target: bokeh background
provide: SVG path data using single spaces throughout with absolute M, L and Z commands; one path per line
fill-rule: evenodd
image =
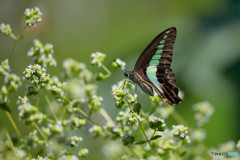
M 85 62 L 90 69 L 94 70 L 90 65 L 90 53 L 100 51 L 107 54 L 105 63 L 107 67 L 111 67 L 112 59 L 119 58 L 127 62 L 127 69 L 132 70 L 136 60 L 142 51 L 157 34 L 169 27 L 175 26 L 178 32 L 174 50 L 172 67 L 177 79 L 177 83 L 184 95 L 184 100 L 176 108 L 189 124 L 194 124 L 192 105 L 197 102 L 208 101 L 215 107 L 215 111 L 209 122 L 204 127 L 207 131 L 207 137 L 205 141 L 206 145 L 215 147 L 222 143 L 231 140 L 237 141 L 240 137 L 240 82 L 240 0 L 153 0 L 149 1 L 137 0 L 86 0 L 43 0 L 39 1 L 25 0 L 0 0 L 0 23 L 4 22 L 10 24 L 14 33 L 18 33 L 24 25 L 23 11 L 27 8 L 38 6 L 43 14 L 43 20 L 38 26 L 27 29 L 24 33 L 24 39 L 17 43 L 16 51 L 12 60 L 12 72 L 22 75 L 23 70 L 31 63 L 31 59 L 26 57 L 28 51 L 32 45 L 32 41 L 37 38 L 44 43 L 48 42 L 54 45 L 55 53 L 55 57 L 58 63 L 57 69 L 51 68 L 48 72 L 60 75 L 61 69 L 61 65 L 64 59 L 71 57 L 81 62 Z M 117 81 L 123 78 L 123 73 L 119 71 L 113 77 L 104 82 L 99 82 L 99 92 L 104 98 L 105 103 L 104 107 L 110 115 L 114 118 L 118 110 L 114 107 L 111 95 L 111 85 Z M 0 61 L 8 58 L 13 44 L 13 40 L 0 34 Z M 16 107 L 16 100 L 19 95 L 24 95 L 24 87 L 15 93 L 10 100 L 10 107 L 22 133 L 27 132 L 26 128 L 18 120 L 18 113 Z M 102 154 L 99 148 L 100 144 L 96 144 L 97 140 L 88 142 L 90 152 L 96 152 L 96 155 Z M 6 119 L 5 115 L 0 112 L 1 119 Z M 8 130 L 13 133 L 13 129 L 9 126 Z

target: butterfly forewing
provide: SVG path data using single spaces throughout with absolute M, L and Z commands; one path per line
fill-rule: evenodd
M 175 26 L 164 31 L 154 38 L 151 42 L 145 49 L 139 57 L 135 65 L 134 70 L 134 71 L 138 71 L 149 66 L 149 64 L 152 59 L 152 58 L 159 59 L 159 57 L 158 55 L 160 55 L 160 59 L 161 57 L 165 57 L 166 59 L 165 61 L 167 60 L 171 60 L 172 56 L 172 52 L 174 43 L 176 38 L 176 30 Z M 152 63 L 153 63 L 158 61 L 152 61 Z M 161 60 L 163 63 L 164 63 L 164 61 L 165 60 Z M 154 56 L 155 54 L 155 57 L 152 56 Z
M 154 89 L 160 97 L 164 99 L 170 104 L 178 104 L 181 100 L 178 96 L 179 89 L 176 87 L 175 83 L 176 81 L 173 73 L 171 68 L 170 68 L 172 60 L 173 45 L 174 45 L 176 37 L 176 29 L 177 28 L 173 27 L 164 31 L 157 36 L 146 48 L 142 53 L 138 59 L 136 63 L 134 68 L 134 72 L 139 73 L 143 76 L 144 76 L 144 79 L 143 83 L 147 83 L 145 82 L 146 81 L 151 84 Z

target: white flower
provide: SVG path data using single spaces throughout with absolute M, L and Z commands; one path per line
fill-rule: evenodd
M 209 119 L 212 114 L 213 114 L 214 110 L 213 106 L 208 102 L 201 102 L 203 103 L 198 103 L 193 106 L 193 110 L 197 111 L 196 112 L 195 116 L 194 116 L 197 121 L 197 125 L 200 126 L 201 126 L 205 123 L 208 122 Z
M 9 36 L 12 32 L 12 30 L 9 24 L 5 24 L 3 22 L 0 26 L 0 30 L 5 36 Z
M 115 64 L 116 62 L 118 66 L 119 65 L 123 71 L 124 70 L 125 70 L 126 63 L 118 58 L 115 60 Z
M 173 125 L 172 128 L 173 128 L 171 132 L 175 135 L 180 137 L 181 138 L 185 139 L 187 135 L 188 131 L 188 127 L 186 127 L 183 125 L 176 125 L 178 126 Z
M 106 55 L 104 53 L 98 52 L 94 52 L 96 53 L 92 53 L 91 56 L 92 59 L 91 62 L 92 65 L 96 65 L 97 67 L 101 67 L 103 62 Z
M 28 26 L 36 26 L 36 24 L 42 20 L 41 17 L 42 14 L 39 8 L 37 7 L 33 8 L 30 9 L 30 8 L 25 9 L 25 13 L 24 11 L 26 21 L 25 21 Z

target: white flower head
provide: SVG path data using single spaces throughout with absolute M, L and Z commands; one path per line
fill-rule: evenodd
M 91 58 L 91 64 L 97 66 L 97 67 L 101 67 L 103 62 L 106 55 L 104 53 L 98 52 L 94 52 L 96 53 L 92 53 L 91 56 L 92 60 Z

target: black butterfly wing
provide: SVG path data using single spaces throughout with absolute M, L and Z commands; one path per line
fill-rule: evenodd
M 160 43 L 160 41 L 164 40 L 164 36 L 168 36 L 167 37 L 165 40 L 166 46 L 164 46 L 164 53 L 161 54 L 164 55 L 165 55 L 170 58 L 172 57 L 172 52 L 174 43 L 175 43 L 176 35 L 176 29 L 175 27 L 171 27 L 162 32 L 154 38 L 151 42 L 144 50 L 138 58 L 134 68 L 134 71 L 138 71 L 144 68 L 148 67 L 150 61 L 155 54 L 158 49 L 158 47 Z M 171 54 L 171 57 L 168 56 L 170 56 Z
M 135 65 L 134 70 L 136 72 L 142 75 L 146 81 L 152 85 L 154 89 L 160 97 L 167 101 L 170 104 L 178 104 L 181 100 L 178 96 L 179 89 L 177 88 L 175 83 L 176 81 L 173 73 L 170 67 L 171 66 L 172 58 L 173 46 L 175 42 L 176 36 L 176 29 L 177 28 L 173 27 L 164 31 L 154 38 L 152 41 L 146 48 L 139 57 Z

